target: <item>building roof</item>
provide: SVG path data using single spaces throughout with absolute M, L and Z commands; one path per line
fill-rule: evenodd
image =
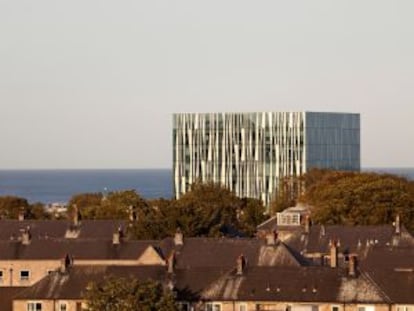
M 157 241 L 142 241 L 126 240 L 114 246 L 111 235 L 120 224 L 115 221 L 107 223 L 110 229 L 101 229 L 94 233 L 87 231 L 104 223 L 92 222 L 83 222 L 85 238 L 45 237 L 33 238 L 27 246 L 18 240 L 0 240 L 0 260 L 29 260 L 62 259 L 68 254 L 74 258 L 74 265 L 65 273 L 55 272 L 18 294 L 18 299 L 82 299 L 82 292 L 90 281 L 102 281 L 108 274 L 120 277 L 132 276 L 142 279 L 152 279 L 164 282 L 173 282 L 179 298 L 183 300 L 250 301 L 333 302 L 414 304 L 414 239 L 404 228 L 396 235 L 394 226 L 311 226 L 308 234 L 302 230 L 286 230 L 270 245 L 260 238 L 183 238 L 183 245 L 176 245 L 173 237 Z M 329 257 L 330 247 L 334 240 L 340 254 L 357 254 L 357 276 L 348 276 L 345 255 L 338 268 L 331 268 L 322 262 L 312 262 L 308 257 L 322 255 Z M 137 260 L 136 266 L 76 266 L 76 260 Z M 170 259 L 174 253 L 174 272 L 169 274 L 164 264 L 164 259 Z M 237 259 L 242 255 L 244 259 L 243 274 L 236 274 Z M 44 226 L 37 224 L 35 232 L 44 232 L 38 228 L 52 226 L 53 222 Z M 138 265 L 139 258 L 147 257 L 146 265 Z
M 71 221 L 63 220 L 0 220 L 0 241 L 17 240 L 20 238 L 22 230 L 30 228 L 30 231 L 32 239 L 64 238 L 65 238 L 67 231 L 71 229 L 78 231 L 77 238 L 80 239 L 112 239 L 112 235 L 119 227 L 126 228 L 127 222 L 123 220 L 82 220 L 78 226 L 74 226 Z
M 414 304 L 414 248 L 376 247 L 374 247 L 369 250 L 367 257 L 361 263 L 361 269 L 366 272 L 369 277 L 384 291 L 391 301 L 401 303 Z
M 263 240 L 257 239 L 237 238 L 239 239 L 222 238 L 218 239 L 214 238 L 185 238 L 183 246 L 176 248 L 176 254 L 177 268 L 219 267 L 225 268 L 229 268 L 233 267 L 236 259 L 242 254 L 252 266 L 299 266 L 302 264 L 283 243 L 279 241 L 274 245 L 267 245 Z
M 110 276 L 122 277 L 126 278 L 130 277 L 134 277 L 141 280 L 146 280 L 150 279 L 154 280 L 163 281 L 165 274 L 165 267 L 159 266 L 74 266 L 69 269 L 67 273 L 63 273 L 58 271 L 52 273 L 34 285 L 22 291 L 16 296 L 15 300 L 36 299 L 82 299 L 84 291 L 91 282 L 101 282 L 106 278 Z
M 15 296 L 20 292 L 26 288 L 20 287 L 0 287 L 0 310 L 3 311 L 12 311 L 13 309 L 12 303 Z
M 310 302 L 340 302 L 377 303 L 382 303 L 387 300 L 371 281 L 362 275 L 355 278 L 349 277 L 340 269 L 332 269 L 328 267 L 304 267 L 296 268 L 290 267 L 286 268 L 278 267 L 271 268 L 267 267 L 248 267 L 242 275 L 237 275 L 234 270 L 225 277 L 219 279 L 208 287 L 204 292 L 204 299 L 211 300 L 267 301 Z
M 152 241 L 125 241 L 115 246 L 110 240 L 80 240 L 50 239 L 38 240 L 34 239 L 27 246 L 18 241 L 0 241 L 0 260 L 58 260 L 65 257 L 67 253 L 76 260 L 137 260 L 146 249 L 151 245 Z

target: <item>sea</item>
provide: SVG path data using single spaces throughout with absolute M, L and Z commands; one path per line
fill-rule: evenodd
M 169 169 L 124 169 L 122 170 L 0 170 L 0 196 L 11 195 L 26 198 L 30 203 L 41 202 L 45 204 L 51 204 L 55 203 L 64 204 L 68 202 L 73 195 L 81 193 L 92 192 L 98 192 L 107 193 L 120 190 L 134 190 L 143 197 L 147 199 L 160 198 L 171 198 L 173 195 L 173 186 L 172 171 Z M 414 168 L 363 168 L 362 171 L 369 171 L 394 174 L 414 180 Z

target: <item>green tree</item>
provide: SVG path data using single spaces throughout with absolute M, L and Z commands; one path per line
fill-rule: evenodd
M 226 235 L 254 235 L 257 225 L 266 219 L 264 212 L 264 207 L 260 200 L 238 198 L 235 194 L 218 184 L 198 182 L 192 185 L 191 190 L 176 200 L 156 200 L 151 202 L 150 208 L 145 215 L 142 215 L 129 231 L 134 238 L 143 239 L 158 239 L 173 235 L 177 228 L 181 228 L 185 236 L 205 236 L 216 237 Z
M 32 219 L 50 219 L 51 217 L 51 215 L 45 211 L 45 207 L 43 203 L 37 202 L 36 203 L 30 204 L 28 213 L 27 218 Z
M 388 224 L 392 223 L 398 213 L 401 217 L 403 224 L 410 230 L 414 230 L 414 188 L 413 183 L 401 177 L 386 174 L 326 171 L 318 170 L 305 175 L 305 179 L 307 182 L 307 189 L 305 194 L 300 200 L 312 206 L 312 217 L 314 221 L 327 224 L 364 225 L 384 224 Z
M 163 288 L 160 283 L 151 280 L 143 281 L 139 281 L 135 278 L 122 278 L 108 277 L 102 282 L 89 284 L 85 292 L 84 297 L 87 303 L 88 311 L 103 311 L 101 310 L 115 311 L 178 311 L 178 308 L 170 291 Z
M 101 193 L 86 193 L 74 195 L 69 202 L 68 215 L 72 216 L 74 212 L 74 207 L 76 206 L 81 214 L 83 219 L 128 219 L 132 208 L 138 215 L 138 217 L 146 214 L 150 208 L 148 203 L 134 190 L 125 190 L 123 191 L 118 191 L 112 192 L 105 196 Z
M 68 210 L 67 212 L 69 217 L 72 217 L 74 212 L 74 207 L 76 206 L 84 219 L 95 219 L 98 210 L 100 209 L 103 197 L 103 193 L 82 193 L 73 195 L 69 201 L 68 206 Z
M 28 201 L 24 198 L 13 196 L 4 196 L 0 197 L 0 216 L 1 218 L 10 219 L 17 219 L 20 212 L 24 212 L 26 216 L 30 211 L 30 207 Z

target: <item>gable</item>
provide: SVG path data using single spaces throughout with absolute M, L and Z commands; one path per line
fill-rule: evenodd
M 138 259 L 138 264 L 143 265 L 165 265 L 165 260 L 164 260 L 153 246 L 148 246 Z

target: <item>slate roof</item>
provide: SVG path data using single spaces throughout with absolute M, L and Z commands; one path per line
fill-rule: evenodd
M 30 260 L 61 259 L 67 254 L 71 255 L 74 259 L 91 260 L 137 260 L 147 247 L 151 245 L 152 241 L 125 241 L 118 245 L 113 245 L 111 240 L 93 240 L 49 239 L 39 240 L 33 239 L 29 245 L 24 245 L 20 242 L 16 241 L 0 241 L 0 260 Z
M 365 260 L 361 261 L 361 269 L 384 291 L 391 301 L 401 303 L 414 304 L 414 248 L 373 247 L 369 252 Z
M 386 299 L 370 280 L 362 276 L 355 278 L 351 277 L 347 277 L 343 270 L 326 267 L 302 267 L 298 268 L 288 267 L 275 267 L 271 268 L 267 267 L 250 267 L 241 275 L 237 275 L 234 271 L 226 277 L 219 279 L 204 290 L 204 299 L 209 300 L 228 301 L 228 300 L 251 301 L 279 301 L 312 302 L 347 302 L 370 303 L 383 303 Z
M 149 278 L 166 282 L 173 282 L 179 298 L 185 300 L 210 300 L 271 301 L 280 300 L 298 302 L 406 303 L 414 305 L 414 238 L 403 228 L 401 235 L 396 235 L 393 226 L 358 226 L 354 227 L 336 226 L 312 226 L 309 233 L 304 233 L 302 229 L 287 230 L 274 245 L 267 245 L 263 239 L 255 238 L 184 238 L 184 245 L 175 245 L 173 237 L 158 241 L 139 241 L 127 240 L 118 245 L 112 245 L 112 234 L 120 225 L 118 221 L 99 222 L 101 221 L 82 222 L 79 238 L 69 239 L 64 237 L 65 233 L 56 229 L 55 235 L 42 236 L 45 228 L 51 228 L 56 225 L 56 221 L 45 224 L 31 225 L 32 239 L 29 245 L 22 245 L 20 240 L 0 239 L 0 260 L 10 259 L 23 260 L 61 259 L 67 254 L 74 257 L 75 266 L 71 267 L 68 274 L 53 273 L 19 294 L 19 299 L 43 299 L 48 298 L 71 299 L 79 299 L 88 282 L 103 280 L 106 275 L 133 276 L 143 279 Z M 76 259 L 115 260 L 137 260 L 149 246 L 154 247 L 162 259 L 168 259 L 173 250 L 175 259 L 174 274 L 168 274 L 166 266 L 76 266 Z M 339 241 L 339 253 L 357 253 L 357 277 L 348 277 L 346 268 L 342 267 L 334 269 L 317 263 L 312 263 L 303 255 L 319 253 L 329 254 L 330 244 L 332 240 Z M 236 260 L 242 254 L 247 262 L 242 276 L 235 273 Z M 11 232 L 10 221 L 0 221 L 0 232 Z M 22 222 L 14 221 L 17 231 Z M 4 222 L 9 229 L 2 231 Z M 67 223 L 59 222 L 63 225 L 66 233 Z M 106 224 L 106 228 L 93 229 Z M 33 232 L 39 235 L 35 238 Z
M 334 225 L 326 226 L 316 225 L 310 227 L 309 233 L 294 231 L 289 234 L 287 232 L 282 238 L 286 244 L 297 251 L 309 254 L 316 253 L 329 253 L 331 241 L 336 241 L 338 245 L 340 253 L 361 253 L 365 252 L 367 248 L 374 246 L 387 246 L 414 247 L 414 239 L 407 230 L 403 227 L 400 235 L 395 235 L 395 228 L 390 225 L 362 226 L 348 226 Z
M 22 230 L 30 227 L 32 239 L 59 238 L 65 238 L 65 235 L 68 229 L 73 227 L 73 225 L 70 221 L 62 220 L 25 220 L 21 221 L 17 220 L 0 220 L 0 240 L 6 241 L 8 240 L 19 239 Z M 112 235 L 120 226 L 126 228 L 128 222 L 121 220 L 81 220 L 79 227 L 78 225 L 79 233 L 78 239 L 112 239 Z
M 183 246 L 176 248 L 176 256 L 177 268 L 219 267 L 226 269 L 233 267 L 237 258 L 242 254 L 251 266 L 300 266 L 301 263 L 281 241 L 273 246 L 266 245 L 263 240 L 255 239 L 250 239 L 240 238 L 236 239 L 222 238 L 218 239 L 212 238 L 185 238 Z
M 165 267 L 159 266 L 74 266 L 66 273 L 62 273 L 57 271 L 52 273 L 34 285 L 22 291 L 16 296 L 15 300 L 30 299 L 81 299 L 85 290 L 90 282 L 101 282 L 107 277 L 111 276 L 122 277 L 134 277 L 141 280 L 146 280 L 150 279 L 154 280 L 163 281 L 165 274 Z
M 12 311 L 13 307 L 12 302 L 15 296 L 20 292 L 26 288 L 18 287 L 0 287 L 0 310 L 3 311 Z

